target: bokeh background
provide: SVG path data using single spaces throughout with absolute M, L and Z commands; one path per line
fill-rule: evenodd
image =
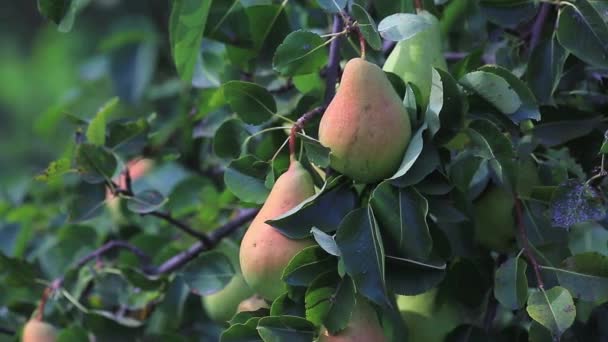
M 176 94 L 179 88 L 170 58 L 167 35 L 170 2 L 165 0 L 130 1 L 110 0 L 93 0 L 78 15 L 70 32 L 59 32 L 58 27 L 41 16 L 37 9 L 36 1 L 14 1 L 2 0 L 0 4 L 0 188 L 2 192 L 17 195 L 34 182 L 33 177 L 44 169 L 50 162 L 70 152 L 77 127 L 77 120 L 91 117 L 104 101 L 114 96 L 119 96 L 128 116 L 142 116 L 150 110 L 146 105 L 151 98 L 159 99 L 168 93 Z M 158 88 L 147 87 L 153 80 Z

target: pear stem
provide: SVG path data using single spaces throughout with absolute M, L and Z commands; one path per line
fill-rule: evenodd
M 423 0 L 415 0 L 415 5 L 416 11 L 417 13 L 422 11 L 423 9 L 424 11 L 424 7 L 422 1 Z
M 318 114 L 322 113 L 325 107 L 319 106 L 308 112 L 307 112 L 300 117 L 292 127 L 290 133 L 289 139 L 290 161 L 294 161 L 297 159 L 295 155 L 296 155 L 296 137 L 298 132 L 302 131 L 306 123 Z
M 357 32 L 359 40 L 360 47 L 361 53 L 361 58 L 365 60 L 366 56 L 366 44 L 365 39 L 359 27 L 357 27 Z

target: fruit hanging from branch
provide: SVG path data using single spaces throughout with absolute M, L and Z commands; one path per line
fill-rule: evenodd
M 318 341 L 321 342 L 382 342 L 386 341 L 382 327 L 379 322 L 377 315 L 374 309 L 365 299 L 358 297 L 350 319 L 346 328 L 336 334 L 331 334 L 325 329 L 322 330 Z
M 401 99 L 382 70 L 377 65 L 355 57 L 346 64 L 338 91 L 322 117 L 319 128 L 319 139 L 321 144 L 331 149 L 330 162 L 332 168 L 360 183 L 373 183 L 388 178 L 396 172 L 401 162 L 411 137 L 411 126 L 409 117 Z
M 23 342 L 55 342 L 57 339 L 57 333 L 54 327 L 50 324 L 38 319 L 34 318 L 28 321 L 23 328 L 22 339 Z
M 312 239 L 293 240 L 287 237 L 265 222 L 278 217 L 291 209 L 315 193 L 313 179 L 306 169 L 293 158 L 287 171 L 278 178 L 265 203 L 258 214 L 254 219 L 245 234 L 241 243 L 240 256 L 240 263 L 243 275 L 245 280 L 253 290 L 267 300 L 273 300 L 286 291 L 286 286 L 281 278 L 284 269 L 292 258 L 304 248 L 315 243 Z

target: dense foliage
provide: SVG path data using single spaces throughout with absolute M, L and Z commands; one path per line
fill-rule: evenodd
M 54 144 L 45 147 L 33 136 L 30 144 L 54 159 L 45 170 L 3 183 L 0 195 L 0 341 L 13 341 L 40 333 L 59 341 L 351 341 L 353 334 L 366 341 L 608 341 L 608 233 L 605 156 L 608 152 L 608 2 L 595 0 L 172 0 L 159 9 L 117 19 L 96 46 L 96 55 L 79 65 L 65 46 L 31 64 L 43 96 L 27 93 L 29 85 L 16 82 L 1 99 L 22 97 L 23 112 L 36 111 L 33 131 Z M 96 15 L 119 15 L 128 1 L 38 0 L 39 13 L 64 35 L 77 35 L 80 21 Z M 6 165 L 28 151 L 13 147 L 0 161 Z M 6 75 L 20 64 L 15 60 L 0 73 Z

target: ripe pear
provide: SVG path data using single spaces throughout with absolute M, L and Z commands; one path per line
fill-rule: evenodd
M 30 319 L 25 325 L 23 329 L 22 338 L 22 342 L 55 342 L 57 339 L 57 332 L 53 326 L 40 320 L 36 319 Z
M 388 178 L 396 172 L 400 165 L 411 137 L 410 119 L 401 99 L 382 70 L 376 65 L 359 58 L 353 58 L 346 64 L 340 85 L 335 96 L 322 117 L 319 128 L 319 139 L 322 145 L 331 149 L 330 162 L 332 168 L 360 183 L 372 183 Z
M 237 312 L 241 312 L 256 311 L 263 308 L 269 308 L 268 304 L 263 298 L 258 295 L 254 295 L 244 300 L 238 305 Z
M 444 302 L 438 303 L 436 298 L 437 294 L 437 289 L 433 289 L 424 293 L 413 296 L 397 296 L 397 305 L 405 322 L 408 327 L 408 341 L 413 342 L 442 342 L 449 333 L 460 324 L 465 323 L 465 318 L 460 312 L 457 305 L 448 301 Z
M 241 243 L 240 254 L 240 263 L 245 280 L 253 290 L 264 298 L 272 301 L 286 291 L 286 286 L 281 279 L 283 271 L 293 256 L 315 242 L 311 239 L 294 240 L 288 238 L 264 221 L 276 218 L 288 211 L 315 193 L 314 184 L 311 176 L 298 161 L 293 160 L 287 171 L 278 178 L 265 203 L 258 214 L 254 219 L 245 234 Z
M 419 14 L 429 21 L 431 24 L 428 28 L 418 33 L 412 38 L 398 42 L 383 66 L 383 70 L 397 75 L 407 82 L 413 83 L 420 91 L 422 103 L 418 104 L 423 108 L 426 108 L 429 98 L 432 80 L 432 67 L 447 71 L 447 65 L 442 50 L 442 43 L 439 22 L 436 17 L 425 11 Z
M 356 304 L 354 308 L 350 319 L 346 328 L 334 335 L 331 335 L 324 327 L 321 332 L 318 341 L 321 342 L 383 342 L 387 340 L 384 334 L 383 329 L 379 322 L 376 312 L 366 300 L 362 298 L 357 298 Z
M 500 187 L 492 186 L 473 202 L 475 225 L 475 238 L 478 243 L 489 249 L 500 252 L 507 252 L 513 245 L 515 241 L 515 233 L 516 229 L 513 214 L 514 201 L 512 195 Z

